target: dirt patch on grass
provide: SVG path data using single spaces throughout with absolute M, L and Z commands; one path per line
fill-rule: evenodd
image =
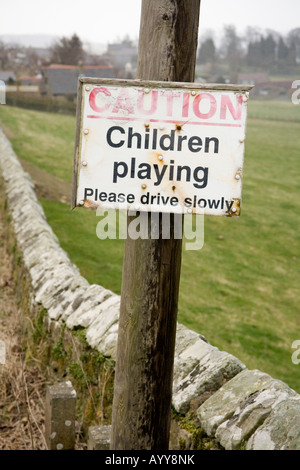
M 52 175 L 45 171 L 40 169 L 28 162 L 19 158 L 20 163 L 21 163 L 24 170 L 29 173 L 35 185 L 35 190 L 38 197 L 48 200 L 53 201 L 59 201 L 68 204 L 70 204 L 72 192 L 72 185 Z

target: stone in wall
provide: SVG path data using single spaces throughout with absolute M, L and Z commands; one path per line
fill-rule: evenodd
M 215 436 L 219 443 L 227 450 L 235 450 L 243 447 L 245 443 L 255 431 L 261 427 L 264 422 L 277 408 L 280 403 L 290 398 L 298 396 L 295 392 L 282 382 L 274 379 L 268 375 L 257 370 L 250 370 L 246 369 L 239 374 L 221 388 L 200 407 L 198 411 L 198 416 L 201 426 L 208 435 Z M 260 441 L 257 437 L 255 445 Z
M 300 450 L 300 397 L 296 393 L 292 396 L 290 396 L 286 399 L 281 401 L 271 408 L 272 410 L 268 417 L 264 422 L 249 439 L 246 446 L 246 450 Z
M 196 409 L 225 383 L 246 367 L 240 360 L 225 352 L 219 350 L 203 340 L 199 336 L 194 343 L 185 348 L 180 354 L 175 354 L 173 392 L 173 403 L 176 410 L 180 413 L 187 413 L 191 408 Z

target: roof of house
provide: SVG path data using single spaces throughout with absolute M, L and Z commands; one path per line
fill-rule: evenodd
M 9 71 L 5 70 L 7 71 L 0 71 L 0 80 L 4 81 L 5 82 L 9 80 L 10 78 L 14 80 L 14 81 L 16 80 L 16 76 L 14 72 L 15 71 Z
M 75 94 L 77 91 L 78 77 L 81 76 L 96 78 L 114 78 L 114 71 L 113 67 L 108 65 L 84 66 L 79 67 L 70 65 L 63 65 L 51 64 L 50 66 L 42 67 L 42 72 L 44 79 L 44 86 L 54 95 Z
M 288 90 L 292 89 L 292 81 L 288 81 L 282 80 L 284 81 L 276 80 L 275 81 L 271 81 L 263 82 L 259 83 L 259 87 L 262 88 L 274 88 L 272 89 L 280 88 Z
M 33 76 L 21 76 L 19 79 L 19 81 L 23 84 L 35 83 L 40 83 L 42 81 L 42 77 Z
M 258 83 L 265 82 L 269 81 L 269 77 L 267 73 L 241 73 L 239 74 L 238 75 L 238 82 L 241 83 L 246 83 L 253 84 Z

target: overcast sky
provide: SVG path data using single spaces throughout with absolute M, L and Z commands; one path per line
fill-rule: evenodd
M 141 0 L 18 0 L 1 0 L 0 15 L 0 34 L 51 34 L 59 36 L 69 36 L 75 32 L 85 41 L 101 43 L 113 42 L 118 39 L 122 38 L 127 34 L 133 39 L 138 37 L 141 5 Z M 234 24 L 239 32 L 243 32 L 248 25 L 277 30 L 283 34 L 296 27 L 300 27 L 300 0 L 201 0 L 200 33 L 209 29 L 220 30 L 224 24 Z

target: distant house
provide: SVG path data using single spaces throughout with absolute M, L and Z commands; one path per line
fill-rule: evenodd
M 102 56 L 115 66 L 118 71 L 118 75 L 124 78 L 132 78 L 132 75 L 134 75 L 134 70 L 136 67 L 138 51 L 137 46 L 132 43 L 132 41 L 126 39 L 119 43 L 114 43 L 108 44 L 107 52 Z
M 279 97 L 283 97 L 285 96 L 286 98 L 290 97 L 293 91 L 292 86 L 292 80 L 290 81 L 279 80 L 275 80 L 273 81 L 269 81 L 264 83 L 260 83 L 257 87 L 256 92 L 256 94 L 263 96 L 267 96 L 271 98 Z
M 269 77 L 267 73 L 242 73 L 238 74 L 238 84 L 245 85 L 257 85 L 263 83 L 265 83 L 269 81 Z
M 80 76 L 95 78 L 112 78 L 115 76 L 113 67 L 109 65 L 94 65 L 83 66 L 85 65 L 77 66 L 52 64 L 50 66 L 46 66 L 41 69 L 43 79 L 41 89 L 41 94 L 45 94 L 49 96 L 60 97 L 58 96 L 76 95 L 79 75 Z
M 12 82 L 16 82 L 17 78 L 14 72 L 15 71 L 0 71 L 0 80 L 6 83 L 7 84 Z
M 266 97 L 273 98 L 283 96 L 289 96 L 292 91 L 292 78 L 290 81 L 282 80 L 270 80 L 268 73 L 242 73 L 238 75 L 238 83 L 246 85 L 246 84 L 255 85 L 253 92 L 256 96 Z
M 46 48 L 35 47 L 33 50 L 38 59 L 39 59 L 45 63 L 50 63 L 52 53 L 51 49 Z
M 41 85 L 42 81 L 43 80 L 41 76 L 32 76 L 34 77 L 28 76 L 20 76 L 18 80 L 22 86 L 37 86 Z
M 133 64 L 137 59 L 137 52 L 138 54 L 137 47 L 129 40 L 125 40 L 120 43 L 112 43 L 108 44 L 107 55 L 109 58 L 116 66 L 125 67 L 127 63 Z

